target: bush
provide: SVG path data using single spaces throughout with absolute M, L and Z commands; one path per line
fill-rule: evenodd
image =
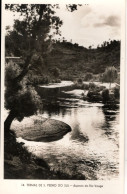
M 60 76 L 60 72 L 59 68 L 55 67 L 54 67 L 49 70 L 52 75 L 56 78 L 58 78 Z
M 102 97 L 98 91 L 94 89 L 95 90 L 89 90 L 87 96 L 91 102 L 92 101 L 97 102 L 102 100 Z
M 96 94 L 92 91 L 90 89 L 87 94 L 87 97 L 90 98 L 94 95 Z
M 108 89 L 104 89 L 102 92 L 102 98 L 104 102 L 107 102 L 109 99 L 109 90 Z
M 119 100 L 120 94 L 119 88 L 115 87 L 114 90 L 114 96 L 117 100 L 118 98 Z
M 83 89 L 85 90 L 89 90 L 89 84 L 83 84 Z
M 61 83 L 61 79 L 57 79 L 56 82 L 57 83 Z
M 93 78 L 93 74 L 91 73 L 86 73 L 84 80 L 84 81 L 88 81 L 92 79 Z
M 79 79 L 77 79 L 74 85 L 74 88 L 77 89 L 83 89 L 84 86 L 83 81 L 80 77 Z
M 78 84 L 82 84 L 83 82 L 83 81 L 80 77 L 77 81 Z
M 29 78 L 29 82 L 34 85 L 47 84 L 51 81 L 50 80 L 48 76 L 40 76 L 34 75 L 34 76 Z
M 100 86 L 100 88 L 99 86 L 101 92 L 103 90 L 107 88 L 104 86 Z
M 89 83 L 89 88 L 91 89 L 95 89 L 97 87 L 96 84 L 92 83 Z
M 117 69 L 113 66 L 111 67 L 107 67 L 104 73 L 103 72 L 102 81 L 105 82 L 109 82 L 110 84 L 114 82 L 117 78 L 118 72 L 117 74 Z
M 84 84 L 75 83 L 74 85 L 74 89 L 84 89 Z

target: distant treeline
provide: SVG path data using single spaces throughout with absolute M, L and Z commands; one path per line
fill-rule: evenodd
M 87 73 L 95 75 L 99 74 L 104 73 L 105 69 L 108 67 L 114 66 L 118 71 L 119 73 L 120 67 L 120 41 L 112 40 L 114 41 L 105 42 L 101 45 L 96 48 L 91 48 L 91 47 L 88 49 L 81 46 L 78 46 L 78 44 L 73 44 L 69 42 L 57 42 L 53 44 L 53 49 L 51 53 L 49 55 L 46 60 L 49 67 L 49 68 L 53 66 L 54 66 L 60 69 L 60 78 L 63 79 L 69 79 L 80 78 L 84 79 Z
M 61 41 L 63 42 L 58 41 L 54 41 L 53 40 L 51 52 L 44 58 L 45 65 L 43 65 L 43 60 L 41 63 L 41 60 L 37 63 L 35 65 L 36 68 L 33 68 L 32 73 L 34 77 L 38 76 L 42 76 L 42 80 L 45 76 L 49 77 L 47 82 L 47 77 L 45 83 L 50 82 L 50 78 L 54 81 L 56 80 L 54 79 L 69 80 L 74 80 L 80 78 L 81 78 L 85 81 L 88 81 L 92 79 L 98 81 L 99 81 L 100 77 L 100 75 L 104 73 L 106 68 L 109 67 L 114 66 L 117 70 L 119 73 L 120 69 L 120 41 L 112 40 L 108 41 L 104 41 L 102 44 L 97 46 L 97 48 L 92 48 L 92 46 L 89 46 L 89 48 L 86 48 L 75 43 L 75 44 L 68 42 L 65 40 Z M 6 37 L 6 54 L 9 55 L 10 53 L 15 56 L 17 51 L 14 48 L 18 48 L 15 45 L 13 48 L 14 49 L 12 53 L 12 48 L 8 46 L 10 44 L 9 39 L 10 38 Z M 35 50 L 35 54 L 36 56 L 36 52 Z

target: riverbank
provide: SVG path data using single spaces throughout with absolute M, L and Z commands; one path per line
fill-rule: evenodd
M 38 158 L 32 154 L 28 152 L 26 148 L 23 145 L 23 143 L 18 143 L 16 140 L 16 136 L 14 132 L 10 131 L 10 133 L 5 137 L 4 146 L 4 178 L 7 179 L 56 179 L 67 179 L 65 180 L 72 179 L 70 180 L 79 179 L 84 180 L 85 178 L 84 176 L 79 174 L 77 175 L 70 176 L 70 175 L 65 173 L 61 173 L 59 170 L 57 171 L 50 170 L 50 168 L 48 164 L 42 159 Z
M 36 119 L 37 120 L 31 119 L 31 123 L 29 118 L 27 118 L 28 124 L 28 125 L 25 129 L 22 123 L 21 124 L 18 130 L 10 130 L 9 135 L 8 133 L 5 137 L 4 144 L 4 178 L 7 179 L 72 179 L 70 180 L 77 179 L 84 179 L 86 178 L 82 175 L 78 174 L 70 175 L 59 171 L 59 169 L 54 171 L 55 170 L 50 170 L 49 166 L 45 160 L 39 158 L 34 155 L 28 151 L 25 147 L 23 142 L 19 143 L 17 142 L 16 137 L 21 137 L 27 139 L 25 140 L 34 141 L 41 141 L 45 142 L 49 141 L 54 141 L 60 139 L 67 133 L 71 131 L 71 130 L 70 126 L 63 122 L 52 119 L 48 119 L 42 118 L 40 119 L 42 120 Z M 35 124 L 32 126 L 33 122 Z M 17 127 L 18 129 L 18 124 Z

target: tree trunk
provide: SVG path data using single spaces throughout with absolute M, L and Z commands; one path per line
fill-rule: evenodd
M 14 119 L 16 116 L 15 112 L 12 110 L 11 110 L 4 123 L 4 131 L 8 133 L 10 129 L 11 124 Z

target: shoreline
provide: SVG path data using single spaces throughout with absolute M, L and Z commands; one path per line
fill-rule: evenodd
M 31 153 L 27 151 L 27 150 L 24 146 L 23 148 L 23 143 L 20 143 L 16 142 L 16 137 L 14 132 L 13 131 L 9 131 L 11 132 L 5 138 L 4 151 L 5 149 L 4 156 L 4 179 L 35 179 L 58 180 L 85 180 L 85 176 L 81 174 L 77 174 L 71 175 L 65 173 L 61 173 L 58 169 L 58 171 L 51 171 L 49 165 L 42 159 L 38 158 Z M 8 144 L 10 143 L 11 145 Z

